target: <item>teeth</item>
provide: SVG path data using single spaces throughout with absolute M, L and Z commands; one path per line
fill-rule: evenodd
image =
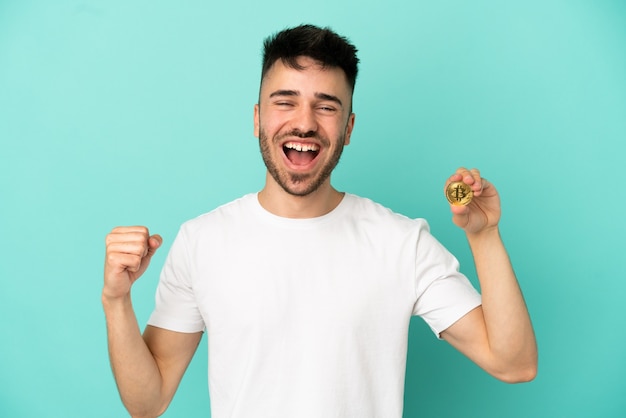
M 317 151 L 319 150 L 319 146 L 315 144 L 304 144 L 293 142 L 289 142 L 284 145 L 284 147 L 291 149 L 295 149 L 295 150 L 300 152 L 313 151 Z

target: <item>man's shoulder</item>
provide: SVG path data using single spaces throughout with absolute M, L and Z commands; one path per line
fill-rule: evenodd
M 250 193 L 219 206 L 208 212 L 202 214 L 183 223 L 181 229 L 190 231 L 227 224 L 229 221 L 240 220 L 242 216 L 249 216 L 250 212 L 254 210 L 254 204 L 256 200 L 256 193 Z
M 351 207 L 349 213 L 354 217 L 363 222 L 371 222 L 382 223 L 388 225 L 396 225 L 401 228 L 416 227 L 419 229 L 424 228 L 428 229 L 428 224 L 424 218 L 411 218 L 369 198 L 360 196 L 354 194 L 346 193 L 346 196 Z

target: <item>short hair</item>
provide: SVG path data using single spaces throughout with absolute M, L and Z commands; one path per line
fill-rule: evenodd
M 321 28 L 307 23 L 296 27 L 285 29 L 265 39 L 264 46 L 261 81 L 276 61 L 280 59 L 285 65 L 298 70 L 303 70 L 302 66 L 298 64 L 297 58 L 303 56 L 309 57 L 318 62 L 322 67 L 339 68 L 343 70 L 353 92 L 355 86 L 358 70 L 358 64 L 357 49 L 347 38 L 340 36 L 329 28 Z

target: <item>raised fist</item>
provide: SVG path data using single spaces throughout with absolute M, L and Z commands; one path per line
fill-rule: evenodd
M 162 236 L 149 234 L 148 228 L 141 226 L 132 226 L 128 227 L 115 227 L 106 237 L 106 253 L 104 275 L 103 297 L 110 299 L 122 298 L 129 295 L 132 284 L 144 273 L 148 266 L 151 258 L 162 243 Z

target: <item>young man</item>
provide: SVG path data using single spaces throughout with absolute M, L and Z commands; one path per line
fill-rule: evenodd
M 331 186 L 330 175 L 350 139 L 356 118 L 352 112 L 352 95 L 357 73 L 356 49 L 348 41 L 329 30 L 306 25 L 283 31 L 266 40 L 259 101 L 254 110 L 254 128 L 267 169 L 265 187 L 258 193 L 247 195 L 184 224 L 170 250 L 157 292 L 156 308 L 142 337 L 129 299 L 131 286 L 142 275 L 163 239 L 150 233 L 146 227 L 119 227 L 108 235 L 102 302 L 106 314 L 111 362 L 122 400 L 133 417 L 154 417 L 166 410 L 205 330 L 209 349 L 209 382 L 212 412 L 214 418 L 267 417 L 401 417 L 409 322 L 412 315 L 421 315 L 436 333 L 498 379 L 509 382 L 529 381 L 536 375 L 537 355 L 535 340 L 527 309 L 498 231 L 500 205 L 497 190 L 475 170 L 460 169 L 445 182 L 461 181 L 470 186 L 475 196 L 468 206 L 451 206 L 454 223 L 465 230 L 475 259 L 483 300 L 459 270 L 456 260 L 430 235 L 425 221 L 408 219 L 366 199 L 338 191 Z

